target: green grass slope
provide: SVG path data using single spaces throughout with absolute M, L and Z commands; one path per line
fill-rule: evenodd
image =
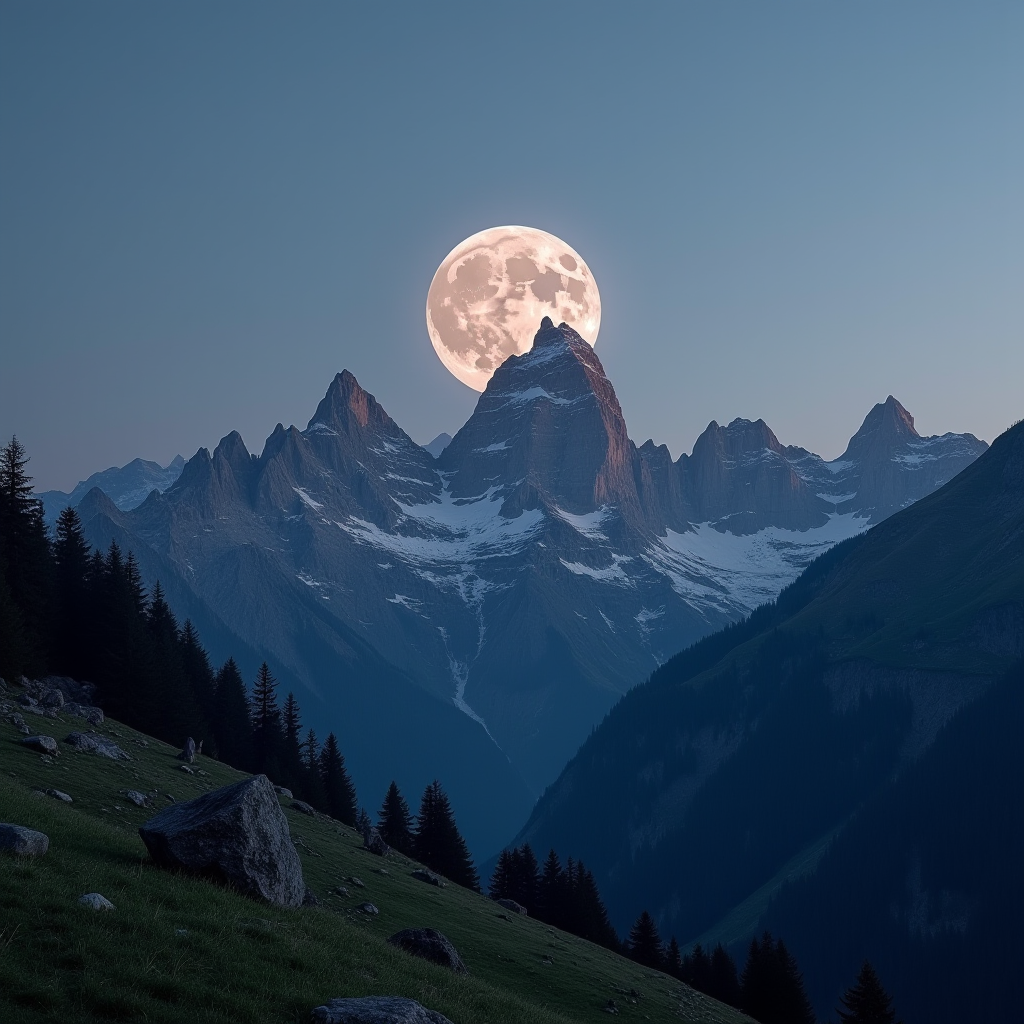
M 298 814 L 282 800 L 307 882 L 325 906 L 289 912 L 253 902 L 211 882 L 160 871 L 152 865 L 136 830 L 155 810 L 137 808 L 123 797 L 128 788 L 154 794 L 153 808 L 166 807 L 169 793 L 179 802 L 244 777 L 223 764 L 200 757 L 195 776 L 182 771 L 173 749 L 110 720 L 99 731 L 113 735 L 134 760 L 120 763 L 65 747 L 52 763 L 21 745 L 14 726 L 0 721 L 0 820 L 39 829 L 50 837 L 50 853 L 36 860 L 0 856 L 0 1021 L 298 1022 L 307 1020 L 311 1009 L 333 997 L 384 994 L 409 996 L 461 1023 L 606 1021 L 605 1004 L 614 999 L 623 1020 L 726 1022 L 748 1020 L 742 1014 L 611 952 L 530 919 L 512 918 L 488 899 L 450 884 L 441 891 L 410 877 L 416 864 L 397 854 L 383 860 L 364 851 L 357 833 L 329 819 Z M 463 978 L 387 946 L 385 937 L 405 927 L 436 927 L 452 940 L 470 970 Z M 82 723 L 25 716 L 32 729 L 61 739 Z M 96 890 L 115 903 L 116 911 L 102 914 L 77 905 L 78 896 Z M 53 787 L 75 798 L 71 806 L 44 794 Z M 367 900 L 381 911 L 374 919 L 355 909 Z M 328 895 L 336 885 L 348 886 L 350 898 Z

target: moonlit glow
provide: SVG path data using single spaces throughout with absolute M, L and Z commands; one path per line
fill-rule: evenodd
M 600 297 L 594 277 L 580 255 L 562 240 L 544 231 L 524 226 L 501 226 L 481 231 L 462 242 L 446 257 L 434 275 L 427 297 L 426 316 L 428 332 L 438 357 L 455 377 L 477 391 L 483 391 L 494 370 L 509 356 L 528 352 L 544 315 L 557 324 L 564 321 L 592 345 L 596 343 L 601 321 Z

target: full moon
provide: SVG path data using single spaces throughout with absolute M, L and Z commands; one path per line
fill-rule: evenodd
M 596 343 L 601 321 L 600 295 L 592 273 L 580 255 L 560 238 L 538 229 L 521 226 L 500 226 L 478 232 L 457 245 L 441 263 L 429 287 L 426 309 L 427 330 L 436 353 L 448 370 L 463 383 L 482 393 L 495 369 L 510 355 L 527 353 L 544 315 L 557 323 L 564 321 L 592 346 Z

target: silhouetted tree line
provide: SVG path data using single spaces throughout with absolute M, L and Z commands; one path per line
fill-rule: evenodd
M 555 851 L 550 851 L 541 870 L 530 846 L 527 842 L 521 847 L 500 853 L 489 886 L 491 899 L 512 899 L 524 907 L 530 916 L 611 949 L 619 951 L 621 944 L 611 923 L 593 875 L 582 862 L 569 858 L 564 869 Z
M 203 752 L 244 771 L 263 774 L 324 813 L 351 826 L 370 823 L 365 811 L 359 812 L 356 792 L 334 732 L 321 744 L 312 727 L 303 733 L 300 705 L 292 692 L 279 704 L 278 683 L 264 661 L 249 691 L 233 657 L 215 671 L 191 621 L 178 624 L 158 581 L 148 596 L 133 554 L 112 543 L 105 554 L 88 547 L 76 509 L 63 509 L 52 540 L 45 526 L 41 502 L 33 496 L 24 447 L 15 438 L 0 450 L 0 677 L 11 679 L 57 674 L 93 682 L 106 713 L 130 726 L 178 746 L 189 736 L 201 743 Z M 460 885 L 479 890 L 478 876 L 444 790 L 436 780 L 426 788 L 415 820 L 395 783 L 391 783 L 380 814 L 381 830 L 388 843 Z
M 711 997 L 740 1009 L 761 1024 L 815 1024 L 816 1019 L 796 960 L 780 938 L 775 938 L 767 931 L 751 940 L 743 973 L 738 973 L 736 963 L 726 948 L 719 942 L 710 953 L 697 943 L 688 954 L 682 955 L 674 935 L 665 948 L 652 915 L 645 909 L 634 922 L 626 946 L 627 955 L 645 966 L 663 971 Z M 846 991 L 837 1010 L 841 1024 L 897 1024 L 892 1002 L 871 965 L 865 961 L 854 985 Z
M 215 672 L 192 622 L 177 623 L 158 581 L 147 596 L 135 558 L 113 542 L 105 554 L 88 547 L 77 511 L 69 507 L 61 512 L 52 541 L 44 524 L 42 504 L 33 495 L 24 447 L 15 438 L 0 450 L 0 676 L 10 679 L 58 674 L 93 682 L 105 711 L 126 724 L 178 746 L 190 735 L 203 744 L 204 752 L 244 771 L 263 773 L 322 811 L 352 826 L 356 820 L 356 794 L 334 733 L 321 746 L 312 728 L 302 737 L 300 706 L 292 693 L 279 707 L 276 681 L 266 663 L 261 666 L 250 695 L 235 661 L 231 658 Z

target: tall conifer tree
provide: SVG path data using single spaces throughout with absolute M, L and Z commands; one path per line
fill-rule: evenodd
M 378 828 L 382 836 L 389 846 L 407 855 L 411 854 L 413 843 L 412 831 L 413 827 L 412 816 L 407 802 L 401 793 L 396 782 L 391 781 L 378 815 Z
M 651 968 L 660 969 L 663 963 L 664 956 L 662 942 L 653 918 L 648 911 L 644 910 L 635 921 L 630 932 L 628 942 L 628 949 L 630 958 L 643 965 Z
M 53 641 L 53 663 L 57 671 L 77 679 L 87 678 L 90 674 L 87 653 L 90 634 L 90 606 L 89 593 L 90 553 L 82 531 L 81 521 L 76 509 L 70 506 L 61 511 L 57 522 L 54 548 L 56 594 L 55 611 L 56 620 Z
M 215 687 L 213 729 L 217 755 L 220 760 L 244 771 L 252 770 L 254 766 L 254 754 L 251 710 L 244 681 L 233 658 L 229 658 L 217 674 Z
M 869 962 L 864 961 L 854 986 L 848 989 L 841 998 L 841 1006 L 836 1009 L 841 1024 L 896 1024 L 896 1015 L 891 998 L 882 985 L 875 970 Z
M 256 770 L 267 775 L 275 782 L 280 783 L 280 760 L 283 743 L 281 716 L 276 697 L 277 681 L 270 671 L 267 663 L 263 662 L 258 672 L 251 699 L 254 755 Z
M 357 818 L 357 801 L 355 789 L 347 772 L 343 755 L 342 755 L 335 735 L 332 731 L 328 736 L 320 755 L 321 776 L 324 788 L 328 815 L 354 828 Z
M 763 1024 L 815 1024 L 815 1018 L 804 988 L 803 981 L 795 960 L 780 939 L 776 940 L 767 930 L 759 941 L 756 937 L 752 939 L 741 980 L 740 1008 Z
M 415 857 L 428 867 L 454 882 L 470 889 L 479 890 L 479 879 L 467 846 L 458 829 L 449 799 L 436 779 L 432 784 L 427 786 L 423 795 L 413 844 Z

